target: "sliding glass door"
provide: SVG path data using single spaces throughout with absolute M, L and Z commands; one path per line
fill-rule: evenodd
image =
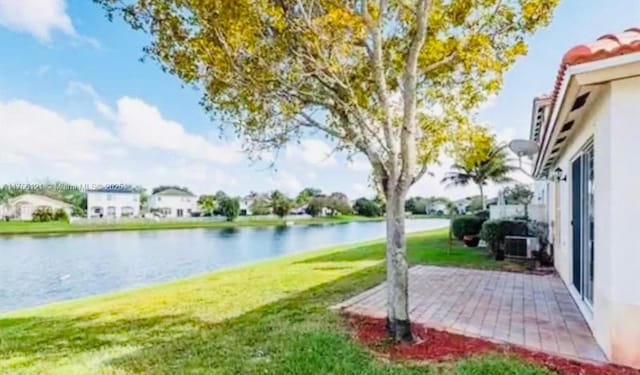
M 573 284 L 584 300 L 591 306 L 593 302 L 594 256 L 594 157 L 593 144 L 588 144 L 572 163 L 571 171 L 572 175 L 572 208 Z

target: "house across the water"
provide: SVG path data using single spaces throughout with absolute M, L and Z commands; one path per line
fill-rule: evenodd
M 43 195 L 29 194 L 24 194 L 10 199 L 4 204 L 0 204 L 0 219 L 7 218 L 11 219 L 28 221 L 32 220 L 34 212 L 40 208 L 47 208 L 53 211 L 61 209 L 67 213 L 67 216 L 71 216 L 72 212 L 72 205 Z
M 178 189 L 170 188 L 157 192 L 149 197 L 148 204 L 150 210 L 160 212 L 163 216 L 172 218 L 189 217 L 194 213 L 199 211 L 197 202 L 198 198 L 193 193 Z
M 140 210 L 140 199 L 139 194 L 130 188 L 118 186 L 114 186 L 87 191 L 87 218 L 94 218 L 115 219 L 123 217 L 135 217 L 139 216 Z

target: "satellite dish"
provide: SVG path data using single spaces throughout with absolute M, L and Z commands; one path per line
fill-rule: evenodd
M 512 140 L 509 144 L 509 148 L 519 157 L 525 156 L 530 157 L 538 153 L 539 149 L 539 145 L 535 142 L 528 140 L 515 139 L 517 140 Z

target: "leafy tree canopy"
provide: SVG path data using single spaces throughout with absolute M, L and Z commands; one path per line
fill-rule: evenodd
M 325 198 L 319 197 L 313 197 L 308 203 L 305 212 L 310 215 L 310 216 L 315 217 L 321 214 L 323 209 L 323 208 L 327 207 L 325 205 Z
M 277 190 L 276 190 L 271 193 L 271 209 L 274 214 L 282 218 L 284 218 L 291 210 L 294 206 L 294 202 L 284 194 Z
M 511 174 L 519 168 L 512 165 L 507 152 L 506 145 L 498 143 L 493 135 L 489 134 L 486 128 L 480 126 L 476 126 L 462 138 L 455 148 L 455 162 L 442 180 L 448 187 L 457 186 L 465 186 L 473 182 L 479 189 L 481 210 L 487 207 L 483 188 L 490 182 L 501 184 L 512 181 Z
M 389 333 L 396 339 L 411 341 L 408 308 L 408 283 L 404 225 L 404 201 L 409 188 L 426 173 L 449 143 L 456 144 L 474 110 L 501 86 L 503 74 L 527 50 L 525 37 L 550 21 L 552 12 L 560 0 L 167 0 L 95 0 L 103 6 L 109 16 L 119 15 L 134 28 L 150 33 L 150 43 L 144 50 L 166 71 L 203 90 L 202 105 L 222 126 L 231 125 L 243 142 L 244 147 L 254 155 L 261 155 L 262 151 L 281 148 L 287 142 L 318 132 L 330 138 L 339 150 L 363 153 L 372 165 L 375 184 L 384 195 L 388 222 Z
M 240 210 L 240 203 L 238 198 L 225 197 L 217 202 L 218 206 L 221 214 L 226 217 L 227 221 L 233 221 L 239 216 Z
M 322 194 L 321 190 L 316 188 L 307 187 L 300 192 L 296 198 L 296 203 L 301 204 L 305 204 L 309 202 L 311 198 L 318 196 Z
M 134 28 L 151 33 L 151 41 L 144 51 L 167 71 L 203 89 L 202 103 L 205 109 L 234 127 L 250 150 L 279 147 L 308 129 L 318 130 L 333 138 L 339 147 L 363 152 L 370 160 L 381 184 L 391 178 L 408 186 L 426 171 L 423 167 L 438 158 L 442 144 L 451 139 L 450 124 L 466 124 L 467 113 L 500 88 L 504 72 L 527 50 L 524 37 L 549 22 L 558 0 L 490 0 L 340 1 L 330 0 L 300 1 L 296 0 L 272 1 L 94 0 L 103 6 L 110 18 L 118 14 Z M 326 121 L 319 121 L 318 110 Z
M 252 215 L 267 215 L 271 213 L 271 209 L 269 201 L 265 199 L 259 198 L 252 200 L 250 207 L 250 210 Z
M 217 202 L 216 201 L 216 197 L 213 195 L 201 195 L 198 199 L 197 203 L 202 211 L 203 214 L 207 216 L 211 216 L 215 211 L 218 206 Z
M 356 200 L 354 204 L 353 209 L 358 215 L 370 217 L 377 217 L 382 216 L 384 212 L 380 205 L 374 201 L 363 197 Z
M 509 186 L 504 189 L 503 193 L 507 204 L 521 204 L 526 205 L 530 203 L 533 197 L 534 193 L 528 185 L 519 183 L 512 186 Z

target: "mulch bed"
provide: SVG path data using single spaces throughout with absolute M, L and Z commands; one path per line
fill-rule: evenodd
M 353 333 L 357 339 L 371 349 L 392 359 L 435 362 L 448 361 L 485 353 L 498 353 L 515 355 L 525 360 L 545 367 L 560 374 L 567 375 L 640 375 L 640 371 L 625 367 L 609 364 L 600 365 L 573 360 L 540 352 L 532 351 L 515 345 L 499 344 L 485 340 L 461 335 L 424 327 L 418 324 L 412 323 L 412 331 L 416 342 L 412 344 L 402 343 L 392 343 L 386 337 L 386 320 L 356 315 L 348 315 L 347 318 Z

